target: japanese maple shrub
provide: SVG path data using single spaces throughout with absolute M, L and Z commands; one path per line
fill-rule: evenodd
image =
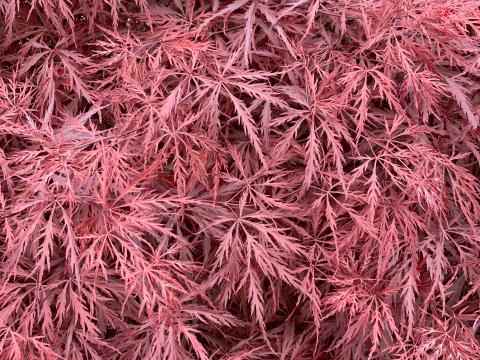
M 0 0 L 0 360 L 229 360 L 412 359 L 465 360 L 480 359 L 480 129 L 480 2 L 465 0 Z

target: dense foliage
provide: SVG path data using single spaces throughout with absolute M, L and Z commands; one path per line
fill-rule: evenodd
M 465 359 L 480 359 L 480 129 L 480 11 L 478 1 L 449 0 L 0 0 L 0 360 L 90 360 L 164 360 Z

